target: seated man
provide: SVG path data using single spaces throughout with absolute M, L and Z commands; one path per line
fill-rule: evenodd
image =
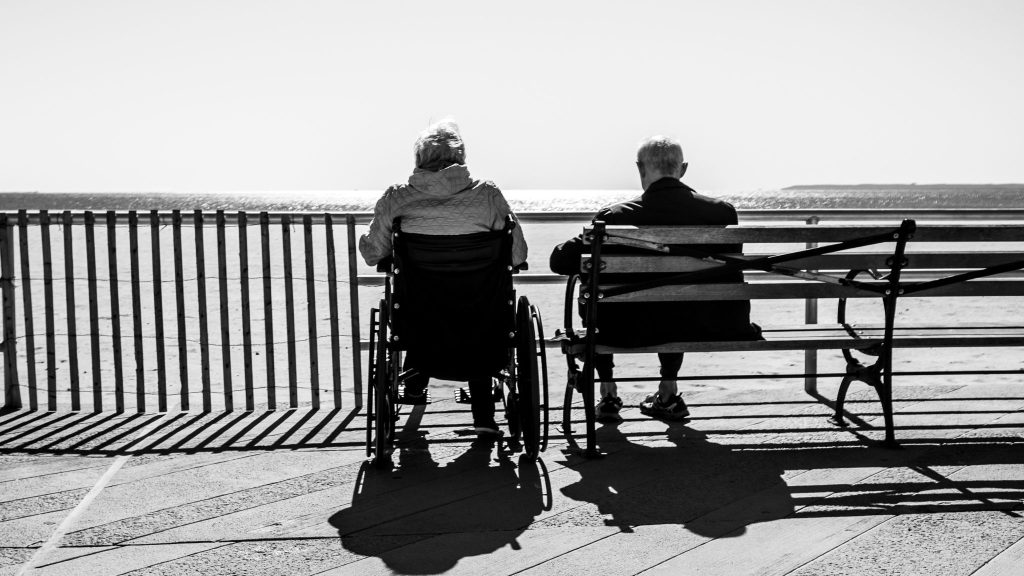
M 403 232 L 430 235 L 457 235 L 503 229 L 508 216 L 515 217 L 499 188 L 491 182 L 472 179 L 465 164 L 465 149 L 457 125 L 450 121 L 443 121 L 429 127 L 415 142 L 415 170 L 406 183 L 390 186 L 376 204 L 368 232 L 360 237 L 359 249 L 365 261 L 372 267 L 392 254 L 392 223 L 397 218 L 401 218 Z M 469 384 L 475 429 L 482 434 L 499 434 L 494 418 L 491 378 L 470 379 Z M 520 227 L 516 225 L 512 232 L 512 263 L 519 268 L 527 259 L 527 247 Z M 430 377 L 417 377 L 406 380 L 406 398 L 425 398 L 425 390 Z M 415 368 L 415 359 L 407 356 L 405 369 Z
M 652 302 L 605 305 L 598 316 L 599 343 L 616 346 L 639 347 L 674 341 L 682 341 L 759 338 L 759 329 L 749 321 L 750 301 L 721 301 L 717 302 Z M 656 135 L 642 142 L 637 153 L 637 165 L 644 193 L 638 198 L 601 209 L 593 219 L 611 225 L 725 225 L 737 223 L 737 214 L 732 204 L 698 194 L 680 180 L 687 169 L 680 144 L 672 139 Z M 649 415 L 674 419 L 685 419 L 690 413 L 678 391 L 676 379 L 683 360 L 683 353 L 661 353 L 660 389 L 640 404 L 641 411 Z M 613 355 L 597 355 L 595 368 L 601 381 L 598 417 L 605 419 L 616 418 L 622 406 L 613 377 Z M 588 250 L 579 236 L 556 247 L 550 257 L 550 266 L 553 272 L 567 275 L 579 272 L 580 256 Z M 703 282 L 742 281 L 742 272 L 733 271 Z M 642 279 L 610 275 L 601 277 L 610 282 L 630 282 Z M 742 245 L 707 247 L 728 252 L 742 252 Z M 609 246 L 608 253 L 630 250 Z M 652 279 L 655 275 L 644 275 L 644 279 Z

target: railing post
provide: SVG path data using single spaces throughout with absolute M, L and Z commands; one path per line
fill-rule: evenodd
M 53 284 L 51 235 L 49 214 L 47 210 L 40 210 L 39 214 L 43 264 L 43 290 L 44 294 L 46 356 L 47 376 L 47 411 L 57 411 L 57 373 Z
M 331 213 L 325 213 L 324 217 L 327 263 L 328 289 L 330 335 L 331 341 L 332 375 L 332 387 L 335 409 L 341 409 L 342 405 L 341 385 L 342 377 L 341 353 L 339 319 L 338 286 L 335 241 L 334 236 L 333 219 Z
M 269 220 L 269 213 L 262 211 L 259 218 L 260 227 L 262 258 L 262 272 L 264 323 L 266 375 L 266 383 L 268 410 L 276 410 L 276 383 L 275 376 L 273 307 L 271 271 Z
M 200 338 L 200 350 L 203 412 L 212 412 L 212 397 L 210 367 L 210 355 L 208 329 L 205 254 L 204 227 L 203 212 L 200 208 L 194 211 L 193 221 L 196 262 L 197 297 Z
M 78 354 L 77 333 L 76 304 L 74 280 L 74 269 L 73 222 L 71 211 L 65 210 L 62 215 L 65 273 L 65 292 L 67 316 L 69 367 L 71 398 L 72 411 L 81 411 L 79 359 Z
M 317 319 L 315 298 L 314 255 L 312 225 L 312 218 L 311 214 L 304 214 L 303 219 L 303 227 L 306 285 L 307 326 L 309 341 L 308 351 L 309 355 L 311 403 L 312 409 L 316 410 L 320 408 L 319 357 L 319 347 L 316 323 Z
M 238 243 L 239 249 L 239 261 L 241 300 L 245 395 L 245 405 L 247 411 L 254 411 L 254 390 L 253 353 L 251 335 L 251 306 L 250 302 L 248 244 L 247 213 L 243 210 L 239 210 L 237 223 L 239 239 Z
M 2 292 L 3 324 L 4 380 L 5 384 L 4 409 L 17 409 L 22 407 L 17 369 L 15 326 L 15 304 L 13 280 L 13 234 L 9 224 L 7 214 L 3 212 L 0 216 L 0 270 L 0 292 Z
M 363 407 L 362 393 L 360 333 L 359 310 L 358 277 L 355 228 L 355 217 L 349 213 L 346 218 L 348 261 L 349 269 L 350 313 L 352 325 L 352 335 L 351 339 L 352 347 L 355 405 L 355 409 Z
M 291 217 L 288 213 L 281 217 L 285 299 L 284 309 L 286 317 L 286 345 L 288 361 L 289 407 L 294 409 L 298 406 L 297 358 L 295 332 L 295 323 L 292 266 L 291 229 Z
M 111 324 L 114 367 L 115 409 L 117 413 L 124 413 L 124 384 L 122 352 L 120 303 L 118 273 L 118 260 L 116 248 L 116 211 L 106 211 L 106 220 L 108 247 L 108 273 L 109 283 Z
M 182 219 L 180 210 L 172 210 L 172 243 L 174 258 L 175 295 L 177 324 L 178 356 L 179 366 L 180 402 L 181 410 L 186 411 L 190 409 L 188 359 L 188 343 L 186 331 L 186 324 L 184 290 L 182 234 Z
M 807 393 L 812 395 L 817 394 L 817 350 L 804 350 L 805 366 L 804 368 L 805 380 L 804 386 Z M 818 324 L 818 300 L 815 298 L 808 298 L 805 302 L 805 324 Z M 812 216 L 806 220 L 806 224 L 811 225 L 817 225 L 820 221 L 819 216 Z M 817 242 L 809 242 L 805 245 L 808 249 L 817 247 Z
M 95 214 L 91 211 L 85 211 L 85 236 L 87 271 L 87 283 L 89 298 L 90 338 L 92 382 L 93 411 L 98 412 L 102 410 L 102 377 L 98 304 L 99 300 L 97 281 L 98 282 L 96 255 L 95 226 Z
M 226 242 L 226 217 L 223 210 L 217 210 L 215 216 L 217 240 L 218 268 L 218 282 L 221 340 L 221 355 L 223 386 L 223 395 L 225 411 L 231 412 L 234 408 L 231 355 L 230 333 L 231 333 L 228 290 Z
M 32 277 L 31 268 L 32 259 L 29 253 L 28 224 L 27 210 L 23 209 L 18 212 L 21 286 L 24 308 L 24 347 L 26 355 L 26 365 L 27 387 L 29 410 L 38 410 L 38 388 L 36 371 L 34 314 L 33 297 L 34 291 L 31 282 Z M 12 244 L 14 236 L 12 231 L 10 237 Z M 13 243 L 11 248 L 13 257 Z
M 161 262 L 160 216 L 158 210 L 150 210 L 150 219 L 151 250 L 152 264 L 154 320 L 157 368 L 157 382 L 158 410 L 165 413 L 168 409 L 167 396 L 167 376 L 163 306 Z
M 129 246 L 131 289 L 133 324 L 133 342 L 135 357 L 136 403 L 137 411 L 141 413 L 146 411 L 145 375 L 143 339 L 142 306 L 138 235 L 139 220 L 137 211 L 131 210 L 129 214 Z

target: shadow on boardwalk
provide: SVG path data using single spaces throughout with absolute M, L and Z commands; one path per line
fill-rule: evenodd
M 406 419 L 393 468 L 380 470 L 365 465 L 363 418 L 355 412 L 301 410 L 251 413 L 109 414 L 18 412 L 0 414 L 0 453 L 12 463 L 0 527 L 23 539 L 6 551 L 12 561 L 32 555 L 60 517 L 76 505 L 108 463 L 74 456 L 137 455 L 103 492 L 104 503 L 90 508 L 61 542 L 61 551 L 112 546 L 95 560 L 128 554 L 147 567 L 157 543 L 170 559 L 163 573 L 201 565 L 233 570 L 241 563 L 265 570 L 267 549 L 293 559 L 309 573 L 369 573 L 382 568 L 408 574 L 514 572 L 534 567 L 567 574 L 597 558 L 629 558 L 638 571 L 671 558 L 686 565 L 701 553 L 743 556 L 752 542 L 765 541 L 807 562 L 849 541 L 852 549 L 878 553 L 872 538 L 936 538 L 968 534 L 959 524 L 981 525 L 1010 542 L 1018 541 L 1024 498 L 1024 439 L 1019 432 L 1022 397 L 961 394 L 952 399 L 919 399 L 903 410 L 902 451 L 869 447 L 878 414 L 866 403 L 849 431 L 826 425 L 829 409 L 804 399 L 769 402 L 759 398 L 714 397 L 693 405 L 701 416 L 686 424 L 666 424 L 627 414 L 623 424 L 598 428 L 598 441 L 607 458 L 587 461 L 571 450 L 574 443 L 556 435 L 542 459 L 534 464 L 487 443 L 473 443 L 456 431 L 468 421 L 466 410 L 447 401 L 432 405 L 427 419 Z M 914 544 L 908 557 L 925 562 L 927 545 Z M 1000 541 L 985 559 L 1010 545 Z M 51 459 L 35 455 L 67 454 L 72 457 Z M 290 566 L 274 573 L 303 573 Z
M 787 445 L 718 444 L 707 440 L 706 433 L 683 424 L 672 424 L 664 433 L 670 445 L 633 442 L 616 424 L 598 427 L 598 442 L 610 455 L 594 463 L 574 456 L 560 463 L 579 472 L 579 480 L 560 489 L 564 497 L 595 506 L 607 524 L 629 533 L 637 526 L 678 525 L 697 535 L 710 538 L 741 537 L 750 524 L 786 518 L 891 514 L 933 514 L 1000 510 L 1019 520 L 1024 498 L 1024 479 L 981 475 L 965 481 L 948 477 L 964 466 L 1024 466 L 1024 438 L 1016 436 L 998 438 L 916 439 L 898 451 L 852 445 L 804 448 Z M 791 480 L 809 471 L 863 469 L 865 477 L 856 482 Z M 649 434 L 642 435 L 646 443 L 652 439 Z
M 751 503 L 747 513 L 764 521 L 786 517 L 793 513 L 793 499 L 782 477 L 786 469 L 777 453 L 739 450 L 707 441 L 707 434 L 680 423 L 668 427 L 665 435 L 672 445 L 651 445 L 631 442 L 616 424 L 599 427 L 598 440 L 601 446 L 613 453 L 597 462 L 579 465 L 580 480 L 561 489 L 563 495 L 573 500 L 593 504 L 603 516 L 606 524 L 627 533 L 637 526 L 667 524 L 678 524 L 697 534 L 708 537 L 737 536 L 742 534 L 742 528 L 736 531 L 734 526 L 722 526 L 706 520 L 705 515 L 751 494 L 760 494 L 759 498 Z M 575 463 L 569 459 L 565 464 L 570 467 Z
M 550 485 L 543 460 L 533 462 L 521 456 L 516 462 L 506 450 L 496 449 L 493 442 L 477 440 L 461 453 L 443 465 L 434 460 L 423 436 L 416 441 L 405 443 L 400 449 L 396 468 L 380 470 L 366 463 L 360 470 L 351 505 L 332 514 L 328 520 L 338 531 L 342 546 L 351 552 L 364 556 L 377 556 L 391 569 L 400 574 L 440 574 L 452 568 L 463 558 L 489 554 L 508 545 L 519 550 L 517 539 L 543 510 L 550 509 Z M 429 539 L 429 554 L 421 554 L 407 545 Z M 382 539 L 403 546 L 382 549 Z

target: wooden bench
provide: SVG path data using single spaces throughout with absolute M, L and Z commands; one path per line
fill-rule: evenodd
M 1007 323 L 978 324 L 967 321 L 948 326 L 916 326 L 899 322 L 896 302 L 911 297 L 1024 296 L 1024 253 L 1024 224 L 918 225 L 911 219 L 895 225 L 740 225 L 721 227 L 685 226 L 610 226 L 598 221 L 583 230 L 590 253 L 582 256 L 579 275 L 569 278 L 566 296 L 565 328 L 556 335 L 571 367 L 562 420 L 566 431 L 571 430 L 569 412 L 574 388 L 582 393 L 586 418 L 587 455 L 595 455 L 594 354 L 804 350 L 842 350 L 848 364 L 836 398 L 834 422 L 844 426 L 843 401 L 851 381 L 862 381 L 873 387 L 879 396 L 885 424 L 885 446 L 896 446 L 892 404 L 892 348 L 914 348 L 1024 346 L 1024 305 L 1008 310 Z M 640 348 L 624 348 L 598 345 L 593 328 L 602 308 L 622 302 L 692 301 L 780 299 L 784 300 L 824 299 L 839 299 L 838 322 L 831 324 L 808 323 L 792 326 L 763 326 L 763 340 L 674 342 Z M 885 318 L 882 324 L 847 323 L 845 312 L 847 298 L 880 299 Z M 744 243 L 746 253 L 755 244 L 800 244 L 793 252 L 769 254 L 722 254 L 706 251 L 715 245 Z M 625 285 L 611 285 L 601 279 L 609 273 L 660 273 L 660 279 Z M 692 283 L 715 273 L 737 268 L 745 271 L 743 283 Z M 581 306 L 588 328 L 572 329 L 577 301 Z M 866 366 L 852 356 L 851 349 L 877 356 L 877 361 Z M 636 249 L 630 255 L 601 253 L 607 246 L 627 246 Z M 574 361 L 584 359 L 582 370 Z

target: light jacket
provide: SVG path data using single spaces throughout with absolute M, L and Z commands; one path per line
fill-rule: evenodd
M 456 235 L 503 229 L 507 215 L 511 215 L 516 222 L 513 232 L 513 264 L 518 266 L 527 260 L 527 247 L 521 228 L 499 188 L 492 182 L 472 179 L 466 165 L 453 165 L 436 172 L 416 169 L 406 183 L 389 187 L 376 204 L 368 232 L 359 238 L 359 250 L 367 264 L 372 266 L 391 255 L 392 249 L 391 231 L 393 219 L 401 217 L 403 230 L 410 233 L 434 235 Z

